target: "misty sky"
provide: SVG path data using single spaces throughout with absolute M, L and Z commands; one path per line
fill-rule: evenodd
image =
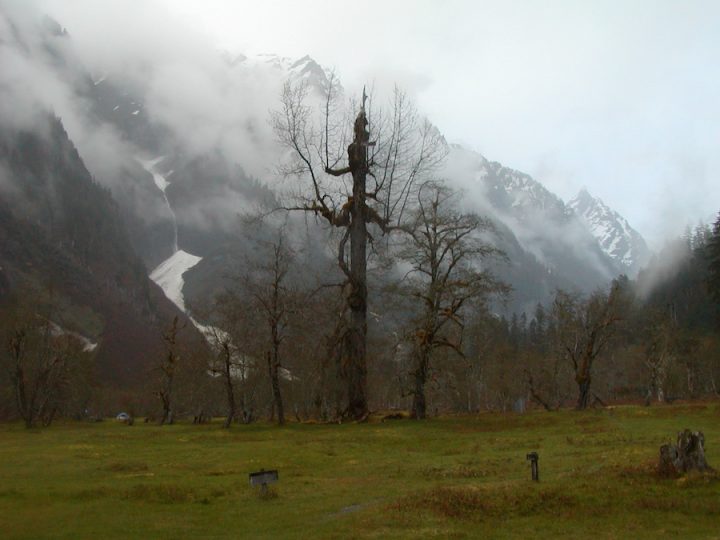
M 680 234 L 686 225 L 712 218 L 720 209 L 720 69 L 720 1 L 479 1 L 370 0 L 363 2 L 316 0 L 273 1 L 189 0 L 37 0 L 37 4 L 65 25 L 80 45 L 92 45 L 97 61 L 150 47 L 191 49 L 194 44 L 209 44 L 236 52 L 273 52 L 294 58 L 308 53 L 323 65 L 335 68 L 348 89 L 363 84 L 397 82 L 412 94 L 419 106 L 452 142 L 462 143 L 507 166 L 528 172 L 567 201 L 583 186 L 623 214 L 657 249 L 665 237 Z

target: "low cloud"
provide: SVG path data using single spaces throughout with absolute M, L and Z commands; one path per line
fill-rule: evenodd
M 92 175 L 116 194 L 146 222 L 168 220 L 159 192 L 148 196 L 155 188 L 134 158 L 153 153 L 111 123 L 96 114 L 88 93 L 90 84 L 109 85 L 124 99 L 133 100 L 141 116 L 132 117 L 127 105 L 117 106 L 130 122 L 140 118 L 162 131 L 163 153 L 176 153 L 187 161 L 206 154 L 220 155 L 229 166 L 241 166 L 246 175 L 270 184 L 273 180 L 277 151 L 269 122 L 269 111 L 278 107 L 283 71 L 259 61 L 231 65 L 207 38 L 179 20 L 160 2 L 80 1 L 70 3 L 39 0 L 35 2 L 0 2 L 0 63 L 4 77 L 0 83 L 0 118 L 5 128 L 16 130 L 40 130 L 46 123 L 47 111 L 58 115 Z M 241 195 L 228 187 L 226 192 L 185 208 L 187 221 L 200 226 L 219 220 L 227 222 L 248 208 Z M 53 16 L 66 31 L 59 33 L 43 21 L 46 12 Z M 130 189 L 127 177 L 145 178 L 146 187 Z

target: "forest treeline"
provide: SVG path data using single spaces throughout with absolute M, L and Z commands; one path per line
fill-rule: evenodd
M 404 281 L 386 281 L 377 294 L 371 295 L 368 335 L 368 382 L 370 410 L 416 410 L 418 370 L 423 370 L 425 414 L 488 411 L 523 411 L 531 406 L 554 410 L 564 406 L 582 408 L 620 402 L 653 403 L 718 396 L 720 385 L 720 217 L 712 227 L 701 226 L 668 244 L 634 281 L 620 275 L 612 284 L 589 295 L 559 290 L 548 305 L 538 304 L 533 312 L 501 316 L 494 312 L 498 304 L 481 293 L 451 317 L 434 338 L 441 345 L 428 347 L 419 366 L 417 350 L 427 344 L 428 314 L 417 290 Z M 24 420 L 27 425 L 49 424 L 56 417 L 91 418 L 123 410 L 163 422 L 189 417 L 199 421 L 222 415 L 230 422 L 250 423 L 259 419 L 338 421 L 346 417 L 347 395 L 342 347 L 344 298 L 335 287 L 309 288 L 293 277 L 303 258 L 288 245 L 281 227 L 274 238 L 257 247 L 256 258 L 228 289 L 207 306 L 206 318 L 214 323 L 204 328 L 213 350 L 184 347 L 178 337 L 186 330 L 177 320 L 169 321 L 161 339 L 167 353 L 144 373 L 144 386 L 121 390 L 98 382 L 93 373 L 93 350 L 78 336 L 63 331 L 52 322 L 54 307 L 51 295 L 18 304 L 4 312 L 1 380 L 2 418 Z
M 103 378 L 93 360 L 98 347 L 62 323 L 67 300 L 49 283 L 44 290 L 16 290 L 1 312 L 0 417 L 22 419 L 28 427 L 50 423 L 57 417 L 94 418 L 122 411 L 168 424 L 187 416 L 199 422 L 222 414 L 226 426 L 262 418 L 329 421 L 364 420 L 372 411 L 405 409 L 417 420 L 439 412 L 522 411 L 531 405 L 553 410 L 570 405 L 580 409 L 625 400 L 652 402 L 717 395 L 720 382 L 720 343 L 718 339 L 718 305 L 720 301 L 720 217 L 713 228 L 702 226 L 667 245 L 634 281 L 622 276 L 590 294 L 558 289 L 551 300 L 530 312 L 504 317 L 504 300 L 513 293 L 501 274 L 506 256 L 496 248 L 494 225 L 484 217 L 463 211 L 462 196 L 436 177 L 448 146 L 436 127 L 419 115 L 404 93 L 396 89 L 387 109 L 371 107 L 364 91 L 361 102 L 343 107 L 338 83 L 331 76 L 322 103 L 308 94 L 307 85 L 286 84 L 270 123 L 286 151 L 278 169 L 294 187 L 272 210 L 246 222 L 243 241 L 255 241 L 244 262 L 228 270 L 229 279 L 202 302 L 162 323 L 151 358 L 124 358 L 134 385 Z M 106 290 L 118 292 L 119 303 L 126 304 L 132 295 L 121 291 L 121 274 L 100 272 Z M 299 243 L 302 217 L 328 232 L 315 231 Z M 147 301 L 140 308 L 154 322 L 169 315 L 151 310 Z M 53 174 L 51 159 L 40 178 Z M 125 335 L 130 342 L 141 333 Z

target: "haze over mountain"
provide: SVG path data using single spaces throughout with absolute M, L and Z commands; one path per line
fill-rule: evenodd
M 351 95 L 360 95 L 363 84 L 388 89 L 396 82 L 405 89 L 451 142 L 458 142 L 492 159 L 532 175 L 565 201 L 574 197 L 582 185 L 626 217 L 657 251 L 667 238 L 702 218 L 711 218 L 720 204 L 714 185 L 720 161 L 714 148 L 720 122 L 720 107 L 716 99 L 720 84 L 714 65 L 720 46 L 720 38 L 716 30 L 720 7 L 715 1 L 695 0 L 686 3 L 639 0 L 619 9 L 608 3 L 477 2 L 452 0 L 441 5 L 399 0 L 390 3 L 375 0 L 331 10 L 323 0 L 240 3 L 223 0 L 148 0 L 129 9 L 122 0 L 32 0 L 21 4 L 38 5 L 68 27 L 81 46 L 83 59 L 93 72 L 112 66 L 126 76 L 147 81 L 142 63 L 165 63 L 164 76 L 173 75 L 183 82 L 163 86 L 180 94 L 190 87 L 199 92 L 206 89 L 203 75 L 213 70 L 212 47 L 252 55 L 269 52 L 296 59 L 309 53 L 320 65 L 336 68 Z M 349 20 L 363 27 L 363 47 L 347 37 Z M 193 75 L 176 67 L 199 62 L 209 69 Z M 186 99 L 189 109 L 199 104 Z
M 179 62 L 179 57 L 142 63 L 142 78 L 133 70 L 128 75 L 109 66 L 89 72 L 69 31 L 50 18 L 32 18 L 32 12 L 17 9 L 4 11 L 3 63 L 11 67 L 15 82 L 4 89 L 4 104 L 16 103 L 2 110 L 10 127 L 31 129 L 38 110 L 56 110 L 96 180 L 112 191 L 134 250 L 140 255 L 150 273 L 179 307 L 186 308 L 182 276 L 185 271 L 197 298 L 188 297 L 190 305 L 216 289 L 230 262 L 243 253 L 239 215 L 261 205 L 271 205 L 288 188 L 272 170 L 279 154 L 268 126 L 268 111 L 276 105 L 281 85 L 286 79 L 307 81 L 312 91 L 319 93 L 327 82 L 328 71 L 308 56 L 293 60 L 274 55 L 232 56 L 209 48 Z M 527 174 L 510 169 L 458 145 L 451 145 L 443 174 L 452 184 L 467 191 L 467 209 L 491 216 L 500 231 L 499 245 L 508 255 L 509 265 L 500 265 L 496 271 L 514 286 L 513 309 L 530 309 L 537 301 L 545 301 L 556 287 L 590 290 L 622 272 L 635 273 L 646 254 L 639 248 L 637 259 L 617 247 L 645 244 L 620 216 L 607 209 L 600 213 L 614 218 L 612 247 L 596 234 L 603 227 L 576 201 L 568 205 Z

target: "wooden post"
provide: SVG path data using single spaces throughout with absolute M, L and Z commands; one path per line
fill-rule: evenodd
M 538 482 L 539 480 L 539 468 L 538 464 L 539 456 L 537 452 L 532 452 L 526 455 L 526 459 L 531 461 L 531 468 L 532 480 Z

